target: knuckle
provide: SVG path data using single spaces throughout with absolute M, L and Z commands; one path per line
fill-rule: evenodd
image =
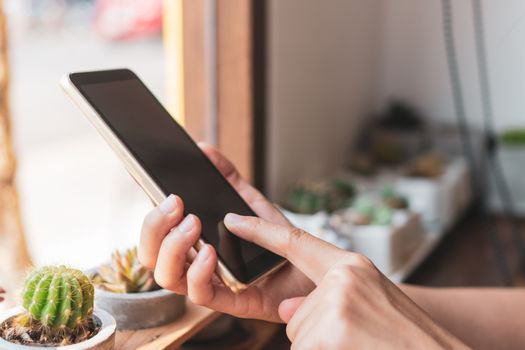
M 294 249 L 294 247 L 300 247 L 305 238 L 308 234 L 304 231 L 301 229 L 294 226 L 295 227 L 291 227 L 288 231 L 288 236 L 286 240 L 286 245 L 285 250 L 286 252 L 286 249 Z
M 329 278 L 336 283 L 344 287 L 350 287 L 356 284 L 356 276 L 351 265 L 338 265 L 328 271 L 327 276 Z
M 356 253 L 355 255 L 354 253 L 354 264 L 358 267 L 365 268 L 369 269 L 370 268 L 374 268 L 375 270 L 375 266 L 371 260 L 367 257 L 361 254 Z

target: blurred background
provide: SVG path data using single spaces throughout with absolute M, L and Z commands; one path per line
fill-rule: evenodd
M 2 77 L 8 84 L 4 96 L 10 107 L 4 118 L 11 121 L 10 137 L 0 143 L 16 159 L 19 208 L 0 207 L 4 212 L 0 242 L 6 262 L 0 276 L 0 285 L 18 287 L 17 275 L 7 276 L 16 267 L 23 271 L 26 264 L 64 263 L 86 269 L 108 259 L 111 250 L 129 247 L 137 243 L 142 218 L 152 205 L 114 155 L 57 85 L 61 76 L 70 71 L 128 67 L 134 70 L 194 138 L 215 144 L 233 160 L 243 174 L 281 208 L 295 224 L 332 243 L 368 255 L 392 280 L 431 285 L 514 285 L 522 282 L 525 191 L 521 168 L 525 165 L 525 72 L 525 3 L 518 0 L 451 1 L 319 0 L 4 0 L 8 66 Z M 5 223 L 18 214 L 21 221 L 13 226 Z
M 102 1 L 68 0 L 58 1 L 10 0 L 4 4 L 9 23 L 9 35 L 11 67 L 11 101 L 15 151 L 18 158 L 18 180 L 25 231 L 31 256 L 36 264 L 62 262 L 86 268 L 105 258 L 114 247 L 132 245 L 136 240 L 142 217 L 150 205 L 148 201 L 97 134 L 60 89 L 58 81 L 63 74 L 72 71 L 125 67 L 135 70 L 162 100 L 164 96 L 164 62 L 161 36 L 162 16 L 162 1 Z

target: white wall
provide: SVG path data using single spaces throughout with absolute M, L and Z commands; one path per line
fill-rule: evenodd
M 353 137 L 362 116 L 370 113 L 376 100 L 378 71 L 380 54 L 382 2 L 378 0 L 269 0 L 268 62 L 269 66 L 268 87 L 267 167 L 268 193 L 273 200 L 281 200 L 289 184 L 299 178 L 316 178 L 331 174 L 336 171 L 346 162 Z
M 377 106 L 381 106 L 393 97 L 405 99 L 418 107 L 430 117 L 439 120 L 455 120 L 449 84 L 442 31 L 441 1 L 398 0 L 396 1 L 383 1 L 384 12 L 382 70 Z M 521 0 L 483 0 L 486 29 L 486 41 L 493 97 L 494 113 L 498 129 L 525 124 L 525 19 L 525 2 Z M 456 41 L 467 114 L 474 125 L 481 122 L 480 100 L 474 41 L 471 1 L 453 1 Z

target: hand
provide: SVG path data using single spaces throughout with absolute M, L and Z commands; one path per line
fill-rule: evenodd
M 296 228 L 269 223 L 259 218 L 228 214 L 225 219 L 227 228 L 240 237 L 264 247 L 286 258 L 318 286 L 306 297 L 294 297 L 282 301 L 279 307 L 279 315 L 287 325 L 287 334 L 292 343 L 292 349 L 364 349 L 403 348 L 426 349 L 454 349 L 467 348 L 462 343 L 435 323 L 396 286 L 392 283 L 365 257 L 339 249 Z
M 192 247 L 199 239 L 201 232 L 201 224 L 198 217 L 191 214 L 183 218 L 184 206 L 183 199 L 171 194 L 164 202 L 147 214 L 143 224 L 139 249 L 139 258 L 142 264 L 154 270 L 155 281 L 162 287 L 187 296 L 192 302 L 239 317 L 264 319 L 279 322 L 278 305 L 284 298 L 305 295 L 313 289 L 313 283 L 299 271 L 289 264 L 283 267 L 256 286 L 251 287 L 239 295 L 232 293 L 214 274 L 217 263 L 217 255 L 213 246 L 207 245 L 197 253 Z M 214 148 L 205 144 L 198 144 L 221 173 L 233 186 L 256 214 L 268 221 L 288 227 L 292 227 L 279 210 L 254 188 L 243 180 L 232 164 Z

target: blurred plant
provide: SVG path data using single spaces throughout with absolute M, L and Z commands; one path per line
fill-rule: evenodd
M 504 131 L 500 136 L 500 142 L 505 145 L 512 146 L 525 146 L 525 129 L 511 129 Z
M 387 225 L 391 224 L 393 215 L 391 210 L 388 206 L 381 204 L 376 204 L 373 199 L 369 197 L 364 196 L 357 199 L 351 209 L 350 221 L 356 225 Z
M 63 266 L 46 266 L 34 271 L 26 278 L 22 295 L 23 306 L 26 311 L 10 320 L 0 327 L 2 337 L 12 342 L 25 344 L 37 342 L 38 344 L 55 345 L 66 345 L 76 343 L 88 339 L 97 329 L 91 317 L 93 312 L 94 296 L 94 288 L 88 277 L 79 270 L 74 269 Z
M 302 181 L 295 184 L 290 190 L 285 207 L 294 212 L 304 214 L 312 214 L 321 211 L 331 212 L 335 210 L 349 206 L 355 193 L 355 189 L 351 181 L 343 178 L 338 178 L 328 182 L 312 182 Z
M 420 129 L 423 125 L 423 116 L 414 108 L 406 103 L 399 101 L 393 101 L 385 113 L 382 117 L 379 122 L 379 126 L 391 130 L 416 130 Z
M 137 246 L 127 250 L 121 254 L 118 250 L 112 253 L 111 264 L 105 264 L 100 266 L 97 271 L 91 278 L 96 287 L 108 291 L 116 293 L 134 293 L 147 292 L 161 288 L 155 283 L 154 279 L 153 272 L 141 265 L 138 259 Z
M 409 171 L 409 175 L 417 177 L 422 177 L 431 178 L 439 176 L 443 173 L 445 165 L 445 158 L 441 155 L 437 153 L 432 152 L 420 156 L 415 159 L 410 166 Z
M 387 133 L 382 133 L 381 137 L 377 137 L 373 142 L 371 147 L 371 151 L 373 155 L 374 160 L 381 164 L 391 165 L 398 164 L 403 161 L 403 152 L 401 143 L 396 136 L 385 134 Z
M 387 206 L 383 205 L 378 205 L 380 206 L 375 207 L 373 215 L 372 224 L 375 225 L 380 225 L 384 226 L 389 225 L 393 222 L 392 221 L 393 216 L 391 208 Z
M 385 204 L 389 207 L 393 209 L 407 209 L 409 205 L 408 200 L 406 197 L 398 193 L 390 186 L 387 186 L 382 189 L 381 194 L 382 199 Z
M 0 288 L 0 303 L 4 301 L 5 299 L 3 295 L 7 292 L 1 287 Z
M 351 208 L 352 212 L 350 218 L 352 223 L 358 225 L 368 225 L 372 223 L 372 219 L 374 211 L 374 204 L 373 200 L 367 197 L 361 197 L 356 200 Z
M 350 163 L 350 169 L 354 172 L 361 175 L 372 175 L 376 172 L 376 168 L 375 163 L 371 156 L 370 156 L 365 153 L 356 153 L 353 157 Z

